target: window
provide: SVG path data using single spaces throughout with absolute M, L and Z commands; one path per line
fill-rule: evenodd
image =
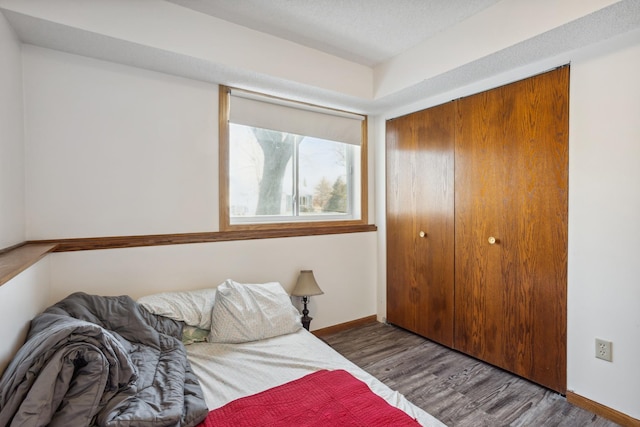
M 221 86 L 220 91 L 220 156 L 221 230 L 270 228 L 366 224 L 366 116 L 329 109 Z

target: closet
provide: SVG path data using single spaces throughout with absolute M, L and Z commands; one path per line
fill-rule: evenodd
M 387 321 L 524 377 L 561 393 L 566 393 L 566 314 L 569 66 L 425 110 L 387 121 Z

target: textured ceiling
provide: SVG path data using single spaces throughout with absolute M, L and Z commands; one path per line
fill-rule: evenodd
M 494 4 L 500 0 L 308 0 L 167 0 L 173 3 L 231 22 L 326 52 L 363 65 L 374 66 L 403 52 L 440 31 L 452 26 Z

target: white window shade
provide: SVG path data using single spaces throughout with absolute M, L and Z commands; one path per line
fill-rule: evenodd
M 229 119 L 231 123 L 295 134 L 357 145 L 361 145 L 362 137 L 362 123 L 364 116 L 343 112 L 287 101 L 242 92 L 232 91 L 230 98 L 230 106 Z

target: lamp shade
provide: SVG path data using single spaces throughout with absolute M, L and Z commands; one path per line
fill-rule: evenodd
M 313 274 L 312 270 L 301 270 L 295 287 L 291 295 L 296 296 L 309 296 L 320 295 L 324 293 L 320 288 L 317 283 Z

